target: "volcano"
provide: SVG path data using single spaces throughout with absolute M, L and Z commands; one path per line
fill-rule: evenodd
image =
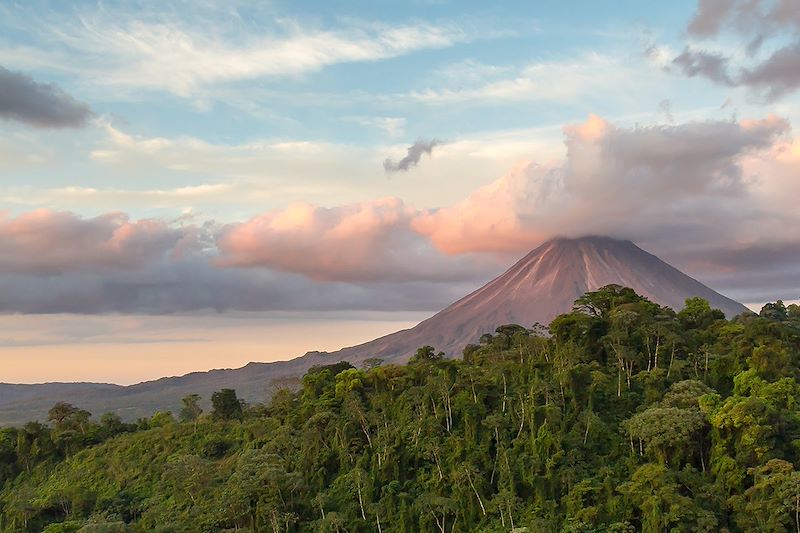
M 536 323 L 547 324 L 556 316 L 570 311 L 575 300 L 587 292 L 612 284 L 629 287 L 654 302 L 680 311 L 687 297 L 698 296 L 708 300 L 712 307 L 722 310 L 728 318 L 748 311 L 745 306 L 718 293 L 629 241 L 594 236 L 573 239 L 561 238 L 550 240 L 528 254 L 497 278 L 414 327 L 359 345 L 328 354 L 331 359 L 358 362 L 372 356 L 394 362 L 407 360 L 419 346 L 430 345 L 450 356 L 459 356 L 465 345 L 476 342 L 483 333 L 493 333 L 499 325 L 516 324 L 528 327 Z
M 35 385 L 0 384 L 0 425 L 20 423 L 33 419 L 45 420 L 47 411 L 56 401 L 69 401 L 96 414 L 112 411 L 129 420 L 149 415 L 158 410 L 179 411 L 183 395 L 197 393 L 207 400 L 213 392 L 225 388 L 235 388 L 239 397 L 251 402 L 267 400 L 276 380 L 303 375 L 311 366 L 346 361 L 356 365 L 370 358 L 379 358 L 388 363 L 406 362 L 420 346 L 430 345 L 452 357 L 458 357 L 467 344 L 477 342 L 482 334 L 494 332 L 498 326 L 511 323 L 529 327 L 536 323 L 547 324 L 557 315 L 570 311 L 574 301 L 586 292 L 611 284 L 626 286 L 655 302 L 679 310 L 687 297 L 700 296 L 730 317 L 749 311 L 742 305 L 716 292 L 630 242 L 603 237 L 585 237 L 576 239 L 554 239 L 533 250 L 500 276 L 414 327 L 334 352 L 311 352 L 292 360 L 267 363 L 251 363 L 241 368 L 197 372 L 178 377 L 170 377 L 129 386 L 89 383 L 55 383 Z

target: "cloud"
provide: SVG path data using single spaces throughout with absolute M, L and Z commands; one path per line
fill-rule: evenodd
M 672 60 L 672 64 L 676 66 L 682 73 L 688 77 L 692 77 L 699 76 L 704 77 L 722 85 L 732 86 L 736 83 L 731 79 L 728 69 L 729 58 L 720 54 L 712 53 L 700 50 L 693 50 L 687 47 L 684 52 Z
M 84 219 L 72 214 L 41 211 L 0 218 L 0 289 L 2 310 L 31 313 L 54 312 L 111 312 L 174 313 L 201 310 L 434 309 L 490 278 L 513 260 L 550 237 L 601 234 L 630 239 L 711 285 L 745 301 L 763 301 L 779 294 L 791 299 L 800 289 L 800 268 L 795 260 L 800 241 L 796 230 L 800 221 L 794 204 L 799 192 L 800 149 L 790 136 L 788 121 L 774 115 L 755 120 L 704 121 L 628 128 L 591 115 L 585 122 L 564 126 L 564 156 L 552 161 L 525 160 L 494 181 L 477 188 L 461 200 L 438 208 L 419 208 L 394 197 L 329 207 L 303 203 L 265 211 L 239 223 L 182 226 L 157 220 L 133 220 L 119 213 Z
M 727 25 L 732 27 L 741 32 L 749 32 L 761 37 L 765 37 L 781 28 L 800 28 L 800 7 L 795 0 L 698 0 L 697 9 L 687 28 L 687 33 L 692 36 L 706 38 L 715 36 L 722 32 Z
M 0 301 L 0 312 L 34 314 L 55 313 L 104 314 L 110 313 L 159 314 L 191 313 L 205 311 L 223 312 L 244 311 L 427 311 L 439 309 L 475 287 L 475 283 L 417 281 L 360 283 L 330 282 L 320 283 L 303 275 L 276 271 L 268 268 L 220 268 L 201 255 L 192 254 L 176 258 L 165 257 L 135 270 L 118 270 L 93 273 L 72 271 L 57 275 L 43 276 L 30 273 L 0 274 L 0 289 L 4 297 Z
M 386 198 L 362 203 L 328 208 L 302 203 L 259 215 L 244 223 L 229 225 L 222 230 L 217 243 L 221 254 L 216 264 L 227 267 L 261 267 L 302 274 L 319 281 L 376 282 L 439 281 L 477 279 L 486 273 L 486 263 L 467 258 L 449 259 L 436 250 L 427 239 L 412 229 L 412 222 L 419 215 L 417 211 L 396 198 Z
M 787 133 L 789 126 L 785 120 L 775 117 L 749 122 L 698 122 L 676 125 L 629 128 L 621 128 L 592 115 L 585 123 L 564 127 L 566 158 L 553 164 L 541 165 L 531 161 L 521 163 L 507 175 L 477 190 L 463 201 L 450 207 L 430 211 L 415 222 L 417 230 L 430 236 L 439 248 L 449 253 L 475 252 L 480 250 L 523 251 L 552 235 L 597 232 L 643 239 L 651 238 L 659 227 L 687 227 L 691 224 L 705 225 L 711 213 L 746 201 L 748 186 L 740 160 L 750 153 L 771 148 L 780 136 Z
M 198 5 L 177 15 L 172 8 L 137 7 L 135 11 L 114 5 L 100 10 L 78 12 L 75 18 L 65 18 L 63 13 L 37 13 L 42 31 L 40 41 L 51 45 L 52 50 L 12 47 L 0 48 L 0 61 L 32 64 L 65 70 L 91 80 L 94 85 L 109 86 L 123 90 L 160 90 L 186 98 L 207 97 L 205 89 L 215 85 L 258 79 L 296 77 L 338 64 L 377 61 L 401 56 L 421 50 L 446 48 L 471 39 L 465 30 L 453 23 L 436 24 L 421 22 L 393 25 L 350 20 L 344 25 L 332 28 L 304 26 L 294 20 L 276 17 L 269 9 L 248 8 L 248 24 L 244 23 L 237 9 L 225 9 L 210 4 Z M 8 10 L 18 18 L 21 28 L 31 15 L 23 9 Z M 53 50 L 67 50 L 71 60 L 64 63 L 62 53 Z
M 129 28 L 96 28 L 98 44 L 107 46 L 110 53 L 115 54 L 126 64 L 126 69 L 109 72 L 106 84 L 167 90 L 181 96 L 189 96 L 202 85 L 268 77 L 292 76 L 314 71 L 339 63 L 372 61 L 404 55 L 415 50 L 447 47 L 465 38 L 459 29 L 426 25 L 389 27 L 372 30 L 353 29 L 343 32 L 293 28 L 289 35 L 254 39 L 249 43 L 237 46 L 199 34 L 195 34 L 178 27 L 162 25 L 147 25 L 139 23 Z
M 135 135 L 105 123 L 95 133 L 105 133 L 90 152 L 91 159 L 113 176 L 113 182 L 82 186 L 67 184 L 48 187 L 9 183 L 0 186 L 0 202 L 23 209 L 50 206 L 81 212 L 101 212 L 111 206 L 125 206 L 129 212 L 151 216 L 172 216 L 159 210 L 190 208 L 227 221 L 234 215 L 240 220 L 258 212 L 280 208 L 301 201 L 325 205 L 339 205 L 396 195 L 418 207 L 449 205 L 461 199 L 490 176 L 500 175 L 520 159 L 534 152 L 543 157 L 551 157 L 561 152 L 558 125 L 499 131 L 462 137 L 435 148 L 436 156 L 417 167 L 402 180 L 378 179 L 382 162 L 394 147 L 382 144 L 363 146 L 316 141 L 262 138 L 232 144 L 209 142 L 192 136 L 150 137 Z M 22 147 L 38 155 L 46 154 L 47 145 Z M 425 185 L 433 180 L 445 186 L 431 188 Z M 53 166 L 52 172 L 58 176 L 60 169 Z M 347 179 L 331 180 L 333 174 Z
M 613 57 L 593 52 L 575 58 L 527 63 L 519 66 L 486 65 L 473 62 L 462 62 L 452 66 L 440 74 L 441 85 L 392 96 L 392 102 L 398 99 L 434 106 L 443 105 L 481 103 L 495 105 L 499 103 L 540 101 L 545 102 L 570 103 L 578 102 L 582 104 L 597 99 L 598 94 L 602 94 L 606 105 L 609 92 L 617 95 L 620 86 L 630 88 L 632 84 L 654 83 L 641 77 L 636 67 Z
M 63 91 L 57 85 L 39 83 L 23 73 L 11 71 L 0 66 L 0 118 L 7 120 L 15 120 L 31 126 L 43 128 L 79 128 L 85 126 L 94 115 L 88 105 L 77 100 Z
M 428 141 L 420 138 L 412 145 L 407 150 L 407 155 L 399 160 L 395 161 L 390 158 L 384 159 L 383 166 L 387 173 L 394 173 L 402 171 L 408 171 L 410 168 L 415 167 L 419 164 L 421 157 L 425 154 L 431 155 L 434 148 L 445 143 L 435 138 Z
M 703 39 L 714 38 L 728 32 L 746 40 L 742 56 L 748 58 L 736 61 L 736 73 L 732 67 L 736 54 L 730 52 L 722 53 L 699 50 L 689 47 L 672 62 L 679 72 L 689 77 L 701 76 L 721 85 L 746 87 L 767 101 L 773 101 L 795 92 L 800 86 L 800 4 L 795 0 L 699 0 L 696 12 L 686 28 L 688 37 Z M 771 48 L 771 52 L 764 52 L 764 48 Z
M 369 279 L 412 280 L 424 270 L 426 279 L 439 279 L 436 273 L 447 272 L 447 258 L 435 254 L 437 250 L 452 260 L 451 276 L 462 272 L 466 280 L 492 270 L 480 264 L 479 258 L 499 257 L 506 262 L 556 235 L 578 236 L 593 232 L 632 239 L 699 277 L 750 301 L 784 290 L 794 291 L 792 284 L 774 285 L 768 275 L 746 290 L 737 287 L 731 271 L 756 280 L 769 263 L 758 250 L 800 246 L 795 229 L 800 221 L 789 201 L 800 193 L 796 179 L 800 153 L 789 136 L 788 121 L 772 115 L 758 120 L 693 122 L 643 127 L 622 127 L 592 115 L 585 122 L 564 127 L 565 158 L 549 162 L 522 161 L 504 176 L 475 190 L 460 202 L 436 209 L 417 209 L 395 199 L 330 208 L 302 205 L 261 215 L 241 225 L 231 226 L 220 241 L 221 265 L 277 269 L 304 274 L 318 280 L 347 280 L 358 283 Z M 787 257 L 777 263 L 800 276 Z M 786 281 L 786 274 L 773 279 Z
M 764 94 L 767 100 L 773 101 L 792 93 L 800 87 L 800 39 L 793 44 L 782 48 L 776 51 L 767 59 L 752 68 L 747 68 L 742 71 L 741 78 L 741 83 L 757 90 Z
M 173 228 L 160 220 L 147 220 L 131 221 L 124 213 L 111 213 L 86 219 L 69 212 L 58 212 L 41 209 L 13 217 L 7 212 L 0 214 L 0 273 L 48 275 L 56 275 L 72 272 L 99 272 L 141 269 L 166 254 L 178 254 L 195 244 L 196 235 L 192 229 Z
M 450 258 L 437 251 L 425 238 L 409 230 L 409 218 L 417 212 L 394 198 L 359 206 L 329 209 L 307 206 L 292 206 L 280 212 L 264 214 L 245 223 L 220 227 L 212 223 L 179 225 L 156 219 L 132 220 L 123 213 L 110 213 L 87 219 L 71 213 L 39 210 L 12 216 L 7 213 L 0 216 L 0 312 L 27 313 L 128 313 L 161 314 L 218 311 L 402 310 L 413 311 L 438 309 L 495 272 L 498 263 L 478 258 Z
M 267 269 L 248 269 L 218 268 L 201 256 L 190 256 L 178 259 L 166 259 L 149 265 L 139 270 L 112 271 L 95 274 L 76 272 L 44 277 L 31 274 L 0 274 L 0 312 L 34 314 L 65 313 L 94 314 L 127 313 L 156 315 L 208 311 L 222 312 L 241 311 L 429 311 L 441 308 L 474 288 L 474 283 L 415 282 L 358 284 L 337 282 L 319 283 L 301 275 L 277 272 Z
M 689 34 L 706 37 L 712 36 L 718 32 L 723 21 L 722 14 L 727 15 L 732 5 L 729 0 L 698 0 L 697 10 L 689 24 L 687 30 Z
M 405 117 L 358 117 L 354 119 L 358 124 L 364 126 L 378 128 L 391 137 L 399 136 L 403 134 L 406 121 Z
M 127 169 L 133 167 L 138 171 L 160 167 L 168 170 L 206 175 L 213 174 L 221 177 L 265 180 L 276 177 L 274 186 L 288 174 L 293 174 L 295 179 L 308 175 L 322 167 L 326 170 L 350 157 L 362 155 L 362 149 L 348 145 L 309 141 L 294 141 L 267 139 L 232 145 L 210 143 L 200 138 L 187 136 L 174 138 L 156 137 L 137 137 L 106 123 L 107 138 L 104 145 L 91 151 L 90 156 L 94 161 Z M 329 174 L 319 174 L 320 178 Z
M 782 239 L 777 241 L 773 240 L 762 243 L 755 241 L 741 244 L 729 243 L 712 244 L 700 252 L 696 249 L 671 251 L 669 257 L 672 262 L 690 271 L 701 273 L 704 280 L 712 286 L 722 288 L 742 302 L 764 302 L 779 299 L 787 300 L 800 298 L 800 243 L 795 239 Z
M 674 124 L 675 120 L 672 109 L 672 104 L 670 100 L 664 98 L 659 104 L 659 110 L 664 116 L 668 124 Z

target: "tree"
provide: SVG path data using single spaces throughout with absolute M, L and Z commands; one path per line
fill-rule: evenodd
M 787 320 L 789 317 L 787 309 L 782 300 L 778 300 L 774 303 L 766 303 L 762 308 L 759 314 L 762 317 L 781 322 Z
M 195 455 L 178 455 L 169 459 L 164 468 L 162 478 L 168 485 L 175 498 L 185 505 L 195 505 L 199 503 L 202 494 L 209 489 L 209 483 L 213 475 L 212 465 L 209 461 Z
M 103 433 L 105 438 L 109 438 L 126 431 L 127 427 L 122 421 L 121 417 L 115 413 L 109 412 L 102 415 L 100 419 L 100 428 Z
M 778 532 L 783 531 L 800 531 L 800 472 L 795 471 L 792 463 L 779 459 L 772 459 L 764 465 L 751 469 L 749 473 L 754 476 L 754 483 L 741 497 L 735 496 L 732 500 L 738 512 L 738 521 L 742 527 L 751 530 Z
M 718 521 L 714 515 L 700 506 L 699 499 L 686 496 L 693 493 L 692 487 L 686 487 L 682 482 L 679 475 L 662 464 L 645 464 L 635 471 L 630 481 L 620 486 L 619 491 L 627 496 L 640 512 L 641 531 L 655 532 L 674 531 L 696 532 L 704 531 L 709 533 L 719 531 Z
M 72 430 L 79 431 L 83 434 L 85 434 L 88 422 L 91 415 L 88 411 L 80 409 L 67 402 L 57 402 L 48 412 L 48 420 L 53 422 L 55 429 L 62 431 Z
M 703 468 L 701 431 L 706 427 L 705 417 L 698 408 L 682 409 L 674 407 L 652 407 L 627 420 L 626 427 L 633 442 L 638 441 L 640 445 L 640 450 L 648 454 L 655 460 L 669 465 L 682 466 L 681 462 L 692 458 L 694 452 L 698 452 L 701 464 Z
M 88 411 L 80 409 L 67 402 L 57 402 L 48 412 L 48 420 L 54 424 L 53 441 L 65 455 L 69 455 L 81 447 L 83 440 L 86 436 L 89 425 L 89 420 L 91 415 Z
M 330 374 L 334 376 L 343 371 L 354 368 L 354 366 L 348 362 L 344 361 L 339 362 L 326 365 L 315 365 L 311 367 L 307 373 L 307 375 L 313 375 L 322 373 L 326 371 L 330 372 Z
M 213 408 L 212 415 L 216 419 L 228 421 L 227 420 L 241 419 L 243 415 L 243 401 L 238 398 L 235 389 L 223 389 L 212 394 L 212 404 Z
M 717 320 L 724 319 L 726 315 L 717 309 L 712 309 L 708 301 L 700 297 L 686 298 L 684 308 L 677 314 L 680 321 L 688 328 L 694 328 L 707 327 L 710 322 Z
M 364 360 L 362 364 L 362 368 L 366 370 L 371 370 L 380 366 L 384 363 L 384 359 L 376 357 L 372 357 Z
M 271 531 L 278 532 L 288 530 L 288 525 L 296 519 L 289 508 L 289 496 L 298 489 L 301 481 L 298 475 L 287 471 L 279 457 L 263 450 L 247 450 L 240 455 L 233 474 L 225 485 L 223 500 L 226 507 L 236 518 L 248 524 L 252 531 L 261 531 L 263 526 L 268 526 Z
M 182 422 L 192 422 L 196 433 L 198 420 L 203 412 L 203 408 L 199 405 L 200 397 L 198 394 L 191 394 L 182 398 L 182 407 L 179 415 Z
M 632 289 L 614 284 L 610 284 L 603 287 L 596 291 L 588 292 L 574 302 L 573 310 L 588 314 L 592 316 L 605 318 L 611 310 L 625 304 L 640 302 L 648 302 L 647 299 L 637 294 Z
M 411 358 L 410 363 L 421 362 L 433 362 L 442 360 L 444 357 L 444 352 L 436 352 L 434 347 L 430 346 L 423 346 L 416 351 L 415 355 Z

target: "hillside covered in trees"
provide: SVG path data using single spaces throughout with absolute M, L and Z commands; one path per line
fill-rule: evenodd
M 52 407 L 49 425 L 34 423 L 0 430 L 0 531 L 63 532 L 137 531 L 364 532 L 465 532 L 800 531 L 800 307 L 767 304 L 759 315 L 742 315 L 730 321 L 703 300 L 691 298 L 679 313 L 657 305 L 622 287 L 610 286 L 581 297 L 572 313 L 558 316 L 547 329 L 504 326 L 465 349 L 462 360 L 449 360 L 430 347 L 421 347 L 407 366 L 383 365 L 376 359 L 359 370 L 344 362 L 312 369 L 296 387 L 279 390 L 267 405 L 244 405 L 230 389 L 214 394 L 212 413 L 203 413 L 196 396 L 186 397 L 181 413 L 161 413 L 128 425 L 112 414 L 93 421 L 89 413 L 64 402 Z

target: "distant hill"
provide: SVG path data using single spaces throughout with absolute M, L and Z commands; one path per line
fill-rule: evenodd
M 387 362 L 405 362 L 420 346 L 431 345 L 451 356 L 458 356 L 468 343 L 477 341 L 482 334 L 492 332 L 500 325 L 512 323 L 529 326 L 535 323 L 547 324 L 556 316 L 570 310 L 574 301 L 584 293 L 612 283 L 633 288 L 637 292 L 660 304 L 679 310 L 687 297 L 700 296 L 730 317 L 748 311 L 743 305 L 718 293 L 630 242 L 604 237 L 585 237 L 576 239 L 553 239 L 536 248 L 500 276 L 416 326 L 355 346 L 332 352 L 311 352 L 293 360 L 270 363 L 251 363 L 241 368 L 199 372 L 126 386 L 90 383 L 25 385 L 0 384 L 0 425 L 18 424 L 31 419 L 44 419 L 49 408 L 57 401 L 68 401 L 98 415 L 112 410 L 127 420 L 149 415 L 158 410 L 178 410 L 183 396 L 194 392 L 207 399 L 215 391 L 225 387 L 235 388 L 241 397 L 249 401 L 265 401 L 276 380 L 301 375 L 312 366 L 345 360 L 357 365 L 368 358 L 377 357 Z

